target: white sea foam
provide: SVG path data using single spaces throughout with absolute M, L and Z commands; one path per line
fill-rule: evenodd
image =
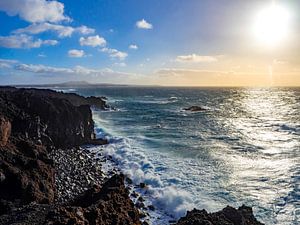
M 153 224 L 161 224 L 164 220 L 166 223 L 170 220 L 178 219 L 185 215 L 186 211 L 192 209 L 194 206 L 192 198 L 188 192 L 179 189 L 174 186 L 164 183 L 157 172 L 155 166 L 148 159 L 145 153 L 137 144 L 134 140 L 127 138 L 114 137 L 110 135 L 105 136 L 110 139 L 110 144 L 104 147 L 100 147 L 106 157 L 111 158 L 115 165 L 125 174 L 132 179 L 134 186 L 136 189 L 135 191 L 143 195 L 148 205 L 154 205 L 156 209 L 155 211 L 149 211 L 151 222 Z M 143 183 L 147 184 L 147 188 L 145 189 L 138 188 L 139 183 Z M 99 115 L 94 115 L 94 119 L 98 125 L 100 124 Z M 107 131 L 109 130 L 101 128 L 101 132 Z M 97 135 L 103 136 L 103 132 Z M 158 223 L 158 217 L 160 218 Z

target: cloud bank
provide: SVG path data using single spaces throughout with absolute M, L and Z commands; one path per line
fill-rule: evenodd
M 59 22 L 65 20 L 69 22 L 70 18 L 64 15 L 64 4 L 57 1 L 35 0 L 29 0 L 25 1 L 21 0 L 12 0 L 6 1 L 0 0 L 0 10 L 6 12 L 10 16 L 18 16 L 24 20 L 30 22 L 34 23 L 41 22 Z
M 96 31 L 95 30 L 84 25 L 79 27 L 74 28 L 70 26 L 58 25 L 49 23 L 45 22 L 47 23 L 43 23 L 35 24 L 37 23 L 32 24 L 27 27 L 18 29 L 12 32 L 12 33 L 16 34 L 20 34 L 24 33 L 29 34 L 37 34 L 49 31 L 56 32 L 60 38 L 69 37 L 75 32 L 85 35 L 92 34 Z
M 212 56 L 206 56 L 194 54 L 189 54 L 191 55 L 183 55 L 177 56 L 176 61 L 179 62 L 183 62 L 200 63 L 209 63 L 218 61 L 218 59 L 216 57 Z
M 0 36 L 0 46 L 6 48 L 24 49 L 37 48 L 41 47 L 43 45 L 47 45 L 51 46 L 59 44 L 57 40 L 49 40 L 33 39 L 33 37 L 25 34 L 20 34 L 20 35 Z

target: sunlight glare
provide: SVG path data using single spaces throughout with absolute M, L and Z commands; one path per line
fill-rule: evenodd
M 290 14 L 287 9 L 284 8 L 274 3 L 270 6 L 271 7 L 266 8 L 259 12 L 256 18 L 254 25 L 254 33 L 258 41 L 266 45 L 271 46 L 276 46 L 286 38 L 288 34 L 288 30 L 290 21 Z

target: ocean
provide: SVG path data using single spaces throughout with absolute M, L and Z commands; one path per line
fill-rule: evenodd
M 246 204 L 253 207 L 255 215 L 260 221 L 266 224 L 295 225 L 300 223 L 300 88 L 175 88 L 159 87 L 109 87 L 75 89 L 70 91 L 86 96 L 106 96 L 109 104 L 117 110 L 102 111 L 94 110 L 93 115 L 96 125 L 96 130 L 98 137 L 106 137 L 111 141 L 102 151 L 113 159 L 116 165 L 126 174 L 130 176 L 135 184 L 143 182 L 149 185 L 149 189 L 143 192 L 147 203 L 154 205 L 157 210 L 149 212 L 152 224 L 164 224 L 185 215 L 187 209 L 204 208 L 211 212 L 219 210 L 228 205 L 236 207 Z M 198 112 L 190 112 L 182 109 L 193 105 L 201 106 L 208 110 Z

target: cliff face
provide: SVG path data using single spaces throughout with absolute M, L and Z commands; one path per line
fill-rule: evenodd
M 0 197 L 0 214 L 7 212 L 12 207 L 27 204 L 31 202 L 44 203 L 48 204 L 53 202 L 55 193 L 54 176 L 55 170 L 52 160 L 49 159 L 48 153 L 51 149 L 58 148 L 64 148 L 77 146 L 94 141 L 94 125 L 88 99 L 74 94 L 70 95 L 56 92 L 49 90 L 27 89 L 8 88 L 0 88 Z M 101 99 L 96 98 L 98 102 L 93 99 L 93 104 L 97 104 L 100 108 L 104 108 L 105 102 Z M 85 103 L 81 106 L 79 103 Z
M 2 115 L 1 126 L 5 126 L 5 121 L 11 122 L 11 131 L 13 136 L 26 138 L 39 143 L 49 146 L 61 147 L 65 148 L 84 144 L 89 142 L 95 138 L 94 127 L 90 105 L 94 105 L 102 109 L 107 107 L 106 103 L 101 98 L 91 97 L 87 98 L 74 94 L 65 94 L 49 90 L 27 89 L 4 88 L 0 88 L 0 115 Z

